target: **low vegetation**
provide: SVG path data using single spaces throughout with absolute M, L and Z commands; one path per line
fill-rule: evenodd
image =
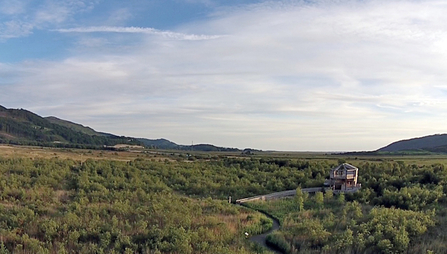
M 267 212 L 280 220 L 282 227 L 280 231 L 269 237 L 268 241 L 278 249 L 285 253 L 430 253 L 444 253 L 447 248 L 444 240 L 447 235 L 445 230 L 446 222 L 444 218 L 447 210 L 445 201 L 447 172 L 443 164 L 423 165 L 407 165 L 402 162 L 393 162 L 371 163 L 367 162 L 359 165 L 362 189 L 354 194 L 341 194 L 335 195 L 330 191 L 309 196 L 297 189 L 297 195 L 293 198 L 247 203 L 252 207 Z
M 13 159 L 0 159 L 0 253 L 252 253 L 243 233 L 257 234 L 271 228 L 271 220 L 261 214 L 242 207 L 231 205 L 226 201 L 213 199 L 204 193 L 199 197 L 194 199 L 177 193 L 169 187 L 170 181 L 164 174 L 174 170 L 169 162 L 164 162 L 137 160 L 130 163 L 104 160 L 98 161 L 90 159 L 81 164 L 73 160 L 17 158 Z
M 107 152 L 80 150 L 47 150 L 49 155 L 0 152 L 0 253 L 261 253 L 265 251 L 257 248 L 246 239 L 244 233 L 258 234 L 270 228 L 272 221 L 254 210 L 228 203 L 228 196 L 234 199 L 290 189 L 321 186 L 332 167 L 337 165 L 337 159 L 330 157 L 316 159 L 274 157 L 268 154 L 257 157 L 233 157 L 220 154 L 186 154 L 166 153 L 164 158 L 156 154 Z M 359 169 L 359 181 L 362 185 L 361 191 L 351 194 L 318 193 L 312 196 L 298 191 L 297 197 L 248 204 L 254 208 L 264 210 L 279 219 L 282 228 L 267 238 L 267 243 L 286 253 L 429 253 L 444 253 L 446 249 L 447 223 L 446 216 L 447 170 L 443 163 L 412 163 L 388 160 L 367 160 L 363 158 L 352 162 Z

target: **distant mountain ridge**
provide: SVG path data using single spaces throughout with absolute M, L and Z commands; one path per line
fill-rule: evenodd
M 139 141 L 143 143 L 146 147 L 153 148 L 173 150 L 178 150 L 201 151 L 220 151 L 233 152 L 237 152 L 241 151 L 240 149 L 236 148 L 232 148 L 220 147 L 209 144 L 186 145 L 180 145 L 166 139 L 154 139 L 138 138 Z
M 106 146 L 113 146 L 118 144 L 143 145 L 149 148 L 171 150 L 210 151 L 241 151 L 240 149 L 234 148 L 219 147 L 210 144 L 184 145 L 180 145 L 165 139 L 154 139 L 127 137 L 101 132 L 98 132 L 87 126 L 58 118 L 54 116 L 42 117 L 34 113 L 24 109 L 9 109 L 0 105 L 0 143 L 24 145 L 54 146 L 63 147 L 92 148 L 98 148 Z
M 162 139 L 152 139 L 142 138 L 138 138 L 139 141 L 145 145 L 143 146 L 149 147 L 147 148 L 152 148 L 157 149 L 155 148 L 162 149 L 179 149 L 179 145 L 166 139 L 160 138 Z
M 447 134 L 437 134 L 415 138 L 397 141 L 390 144 L 377 150 L 379 152 L 388 152 L 411 151 L 423 151 L 434 152 L 447 153 Z
M 16 144 L 23 145 L 35 145 L 48 146 L 90 148 L 109 146 L 120 144 L 129 144 L 134 145 L 141 144 L 136 139 L 129 137 L 111 135 L 106 135 L 96 132 L 90 128 L 54 117 L 44 118 L 32 112 L 22 109 L 10 109 L 0 106 L 0 143 Z

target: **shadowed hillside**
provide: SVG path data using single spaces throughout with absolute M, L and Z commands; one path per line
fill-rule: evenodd
M 16 144 L 21 145 L 33 145 L 62 147 L 93 148 L 97 148 L 107 146 L 113 146 L 117 144 L 143 145 L 149 148 L 157 149 L 178 150 L 205 151 L 216 151 L 237 152 L 241 150 L 234 148 L 219 147 L 210 144 L 184 145 L 179 145 L 166 139 L 153 139 L 118 136 L 108 133 L 98 132 L 91 128 L 77 123 L 75 123 L 52 116 L 48 117 L 42 117 L 32 112 L 22 109 L 10 109 L 0 106 L 0 143 Z
M 96 132 L 92 129 L 66 121 L 54 118 L 47 119 L 29 111 L 22 109 L 10 109 L 0 106 L 0 143 L 6 143 L 24 145 L 37 145 L 50 146 L 73 147 L 95 147 L 112 146 L 118 144 L 140 144 L 136 139 L 127 137 L 111 135 L 106 135 Z
M 242 150 L 236 148 L 232 148 L 220 147 L 209 144 L 186 145 L 180 145 L 170 141 L 166 139 L 154 139 L 138 138 L 138 141 L 142 142 L 145 146 L 150 148 L 161 149 L 193 151 L 204 151 L 209 152 L 214 151 L 237 152 L 241 151 Z
M 74 131 L 81 132 L 85 134 L 93 136 L 94 135 L 101 136 L 105 136 L 107 135 L 99 132 L 97 132 L 93 129 L 87 126 L 84 126 L 80 124 L 75 123 L 52 116 L 49 117 L 45 117 L 45 119 L 46 119 L 52 123 L 59 125 L 64 126 L 73 130 Z
M 438 134 L 416 138 L 398 141 L 394 142 L 389 145 L 379 149 L 378 152 L 387 152 L 410 151 L 415 151 L 419 150 L 433 152 L 447 152 L 447 134 Z

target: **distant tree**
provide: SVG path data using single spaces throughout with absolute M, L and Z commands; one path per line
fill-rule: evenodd
M 315 204 L 316 202 L 317 206 L 321 208 L 323 206 L 324 202 L 324 197 L 322 192 L 316 192 L 315 195 L 314 200 L 315 198 Z
M 299 209 L 299 211 L 303 211 L 304 209 L 304 200 L 302 196 L 301 196 L 297 198 L 297 202 Z
M 3 241 L 1 241 L 0 246 L 0 254 L 8 254 L 10 253 L 6 247 L 5 246 Z
M 352 246 L 354 242 L 354 239 L 353 232 L 351 229 L 347 228 L 341 235 L 337 240 L 335 243 L 335 248 L 337 249 L 337 253 L 346 253 Z
M 307 201 L 309 197 L 309 193 L 308 192 L 304 192 L 303 195 L 303 200 L 306 201 Z
M 296 189 L 296 193 L 295 196 L 296 198 L 303 197 L 303 193 L 301 187 L 302 186 L 298 186 Z
M 341 164 L 346 163 L 346 160 L 341 158 L 338 159 L 338 164 Z
M 343 204 L 345 201 L 345 197 L 344 193 L 340 193 L 337 198 L 337 202 L 340 204 Z
M 324 195 L 326 200 L 327 201 L 328 201 L 332 200 L 333 196 L 333 191 L 331 190 L 327 190 Z

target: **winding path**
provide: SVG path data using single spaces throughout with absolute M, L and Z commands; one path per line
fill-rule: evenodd
M 243 203 L 255 201 L 260 200 L 268 200 L 289 197 L 296 195 L 296 189 L 290 190 L 261 195 L 239 199 L 234 202 L 239 205 L 243 205 Z M 262 213 L 268 217 L 273 220 L 273 225 L 271 229 L 267 232 L 263 234 L 253 236 L 248 239 L 266 248 L 275 253 L 282 253 L 266 245 L 266 237 L 271 233 L 279 229 L 280 228 L 279 221 L 268 214 L 262 211 L 245 206 L 246 207 L 257 211 L 258 212 Z M 313 193 L 326 190 L 324 187 L 314 187 L 312 188 L 305 188 L 301 189 L 302 192 Z M 353 192 L 357 191 L 360 187 L 360 185 L 352 189 L 346 190 L 334 190 L 333 189 L 334 193 L 345 192 Z
M 249 240 L 255 243 L 268 249 L 274 253 L 281 254 L 283 254 L 282 253 L 272 248 L 266 244 L 266 237 L 271 233 L 279 229 L 280 228 L 279 221 L 276 219 L 270 216 L 270 215 L 258 210 L 257 211 L 262 213 L 271 219 L 272 219 L 273 223 L 272 228 L 268 231 L 264 233 L 259 235 L 255 235 L 249 238 Z
M 246 207 L 256 211 L 262 213 L 274 221 L 271 229 L 265 233 L 259 235 L 255 235 L 249 238 L 249 240 L 257 244 L 266 248 L 274 253 L 282 254 L 277 250 L 272 248 L 266 244 L 266 237 L 271 233 L 279 229 L 280 228 L 279 221 L 267 213 L 262 211 L 245 206 Z M 292 189 L 294 190 L 290 190 L 255 196 L 236 200 L 236 204 L 241 205 L 247 202 L 250 202 L 258 200 L 268 200 L 287 197 L 294 196 L 296 193 L 296 189 Z M 323 191 L 323 187 L 316 187 L 312 188 L 306 188 L 302 189 L 302 192 L 314 193 L 319 191 Z
M 249 240 L 269 250 L 274 253 L 278 254 L 282 254 L 282 252 L 276 251 L 278 250 L 272 248 L 266 244 L 266 237 L 271 233 L 279 229 L 280 227 L 279 221 L 273 217 L 269 214 L 259 210 L 246 206 L 241 203 L 235 203 L 238 205 L 243 206 L 246 208 L 262 213 L 273 221 L 272 227 L 266 232 L 262 234 L 250 236 Z
M 242 204 L 253 201 L 260 200 L 268 200 L 287 197 L 294 196 L 296 193 L 296 189 L 292 189 L 294 190 L 290 190 L 255 196 L 236 200 L 236 204 L 241 205 L 248 208 L 256 211 L 262 213 L 271 219 L 272 219 L 273 223 L 272 228 L 268 231 L 262 234 L 258 235 L 250 236 L 249 240 L 269 250 L 274 253 L 278 254 L 282 254 L 282 253 L 266 244 L 266 237 L 271 233 L 279 229 L 280 228 L 279 221 L 266 212 L 251 208 Z M 315 192 L 320 191 L 324 188 L 320 187 L 315 188 L 307 188 L 301 190 L 304 192 Z

